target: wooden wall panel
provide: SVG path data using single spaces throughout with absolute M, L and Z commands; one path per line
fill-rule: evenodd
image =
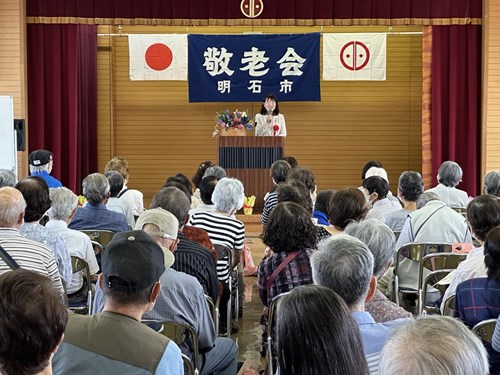
M 1 0 L 0 6 L 0 95 L 10 95 L 14 97 L 14 118 L 27 119 L 26 75 L 26 51 L 25 32 L 26 28 L 25 23 L 25 5 L 24 0 Z M 18 176 L 21 178 L 28 174 L 27 163 L 27 152 L 18 152 Z
M 387 80 L 383 82 L 365 82 L 321 81 L 322 102 L 296 102 L 280 103 L 281 112 L 285 115 L 289 135 L 286 140 L 286 154 L 294 155 L 302 165 L 310 167 L 316 173 L 319 189 L 356 186 L 360 185 L 360 170 L 368 159 L 377 159 L 383 162 L 389 174 L 392 190 L 397 189 L 397 180 L 402 170 L 421 170 L 421 132 L 422 56 L 421 35 L 394 35 L 388 35 Z M 114 37 L 100 36 L 98 56 L 99 113 L 99 167 L 102 172 L 105 164 L 113 154 L 123 156 L 129 161 L 131 175 L 129 187 L 141 189 L 145 194 L 146 205 L 168 176 L 180 172 L 192 176 L 200 161 L 209 159 L 216 162 L 217 141 L 211 135 L 214 124 L 215 112 L 225 108 L 234 109 L 247 109 L 254 115 L 260 108 L 260 103 L 188 103 L 188 82 L 148 81 L 129 81 L 128 40 L 126 36 Z M 170 27 L 124 26 L 121 33 L 239 33 L 258 30 L 264 33 L 289 33 L 318 32 L 320 28 L 310 27 L 222 27 Z M 387 32 L 387 27 L 331 27 L 320 29 L 324 32 Z M 392 28 L 394 32 L 421 31 L 419 27 Z M 99 26 L 99 33 L 117 32 L 115 27 Z

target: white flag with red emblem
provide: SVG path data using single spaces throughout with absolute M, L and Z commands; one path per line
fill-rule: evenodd
M 130 75 L 130 80 L 187 80 L 187 34 L 130 34 L 128 38 L 129 44 L 129 53 Z
M 386 33 L 360 34 L 336 34 L 328 33 L 323 35 L 323 80 L 386 80 Z

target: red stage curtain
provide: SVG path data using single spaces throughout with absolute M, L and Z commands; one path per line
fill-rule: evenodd
M 75 192 L 80 193 L 82 179 L 88 174 L 97 171 L 97 29 L 94 25 L 51 25 L 27 24 L 28 95 L 29 151 L 40 148 L 51 150 L 54 154 L 54 168 L 52 174 L 66 186 Z
M 463 168 L 463 182 L 458 186 L 474 197 L 479 191 L 480 156 L 481 92 L 481 26 L 467 26 L 433 26 L 432 33 L 432 166 L 433 176 L 437 175 L 438 168 L 443 161 L 450 160 L 455 161 Z

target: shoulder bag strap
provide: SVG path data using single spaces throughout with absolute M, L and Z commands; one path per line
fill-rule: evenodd
M 0 257 L 12 270 L 20 268 L 20 267 L 16 261 L 12 258 L 2 246 L 0 246 Z
M 295 251 L 291 253 L 280 263 L 280 264 L 271 275 L 267 281 L 266 284 L 266 290 L 270 291 L 269 290 L 273 282 L 276 278 L 287 265 L 298 255 L 299 251 Z
M 413 238 L 412 240 L 414 241 L 417 235 L 420 231 L 421 229 L 435 213 L 442 209 L 443 208 L 448 206 L 444 205 L 435 210 L 432 214 L 427 217 L 426 219 L 420 226 L 413 236 Z
M 123 191 L 119 193 L 117 197 L 119 198 L 123 196 L 129 189 L 127 189 L 123 190 Z

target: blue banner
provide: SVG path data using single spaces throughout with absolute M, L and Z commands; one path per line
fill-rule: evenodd
M 200 35 L 192 34 L 188 36 L 188 68 L 189 102 L 260 102 L 268 93 L 274 93 L 280 101 L 320 101 L 319 66 L 319 51 L 320 33 L 301 34 L 241 35 Z

